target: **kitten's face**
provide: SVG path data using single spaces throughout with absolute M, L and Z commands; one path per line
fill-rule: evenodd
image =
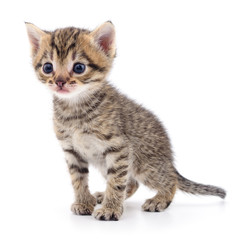
M 71 28 L 58 29 L 53 32 L 47 32 L 41 30 L 32 24 L 26 23 L 28 34 L 32 49 L 33 66 L 40 81 L 48 86 L 49 89 L 56 95 L 61 98 L 69 98 L 87 95 L 91 91 L 100 87 L 104 81 L 111 67 L 115 53 L 115 32 L 112 23 L 107 22 L 91 32 L 83 29 Z

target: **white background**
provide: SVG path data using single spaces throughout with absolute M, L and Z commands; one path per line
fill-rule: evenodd
M 239 97 L 239 6 L 238 1 L 225 0 L 151 1 L 130 0 L 110 1 L 101 0 L 55 1 L 12 1 L 0 2 L 0 62 L 0 107 L 1 111 L 0 126 L 0 239 L 94 239 L 148 238 L 165 239 L 238 239 L 238 189 Z M 92 29 L 107 20 L 112 20 L 116 28 L 117 36 L 118 55 L 109 80 L 123 92 L 157 114 L 168 130 L 174 149 L 177 168 L 185 176 L 195 181 L 222 186 L 229 192 L 225 201 L 214 197 L 196 197 L 178 192 L 171 206 L 163 213 L 145 213 L 141 211 L 141 206 L 146 198 L 152 197 L 154 193 L 141 186 L 137 193 L 125 203 L 125 212 L 119 222 L 100 222 L 89 216 L 74 216 L 70 211 L 70 206 L 73 201 L 73 193 L 63 154 L 54 135 L 52 125 L 52 107 L 51 96 L 44 86 L 37 81 L 31 66 L 29 45 L 23 21 L 32 22 L 43 29 L 52 30 L 59 27 L 74 26 Z M 90 187 L 92 192 L 105 189 L 105 182 L 95 169 L 90 169 Z

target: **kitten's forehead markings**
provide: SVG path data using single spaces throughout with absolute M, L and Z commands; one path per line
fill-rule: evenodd
M 51 50 L 50 57 L 51 61 L 53 61 L 53 50 Z
M 59 58 L 63 61 L 68 55 L 70 51 L 71 50 L 75 48 L 77 43 L 78 37 L 82 30 L 74 28 L 69 28 L 65 29 L 59 29 L 52 33 L 51 45 L 53 49 L 55 49 Z
M 55 32 L 52 33 L 51 42 L 51 46 L 53 50 L 56 50 L 58 56 L 60 53 L 59 49 L 55 42 Z
M 73 51 L 72 56 L 72 60 L 73 62 L 76 58 L 76 51 Z

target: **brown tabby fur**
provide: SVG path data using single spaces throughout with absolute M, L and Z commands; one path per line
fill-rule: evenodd
M 226 194 L 223 189 L 208 185 L 204 185 L 193 182 L 181 176 L 174 167 L 172 151 L 168 136 L 160 121 L 152 113 L 120 93 L 107 82 L 107 75 L 110 71 L 115 54 L 115 35 L 114 28 L 111 22 L 106 22 L 95 30 L 91 31 L 71 27 L 56 30 L 52 32 L 43 31 L 32 24 L 26 23 L 29 37 L 32 48 L 32 60 L 33 66 L 40 81 L 46 84 L 54 92 L 54 126 L 56 135 L 63 148 L 71 177 L 75 195 L 75 202 L 71 208 L 74 213 L 82 215 L 92 214 L 99 220 L 118 220 L 123 212 L 123 202 L 137 190 L 140 182 L 157 191 L 156 195 L 144 203 L 142 207 L 144 211 L 162 211 L 169 206 L 177 189 L 193 194 L 212 195 L 224 198 Z M 98 192 L 91 196 L 88 186 L 88 163 L 96 166 L 107 180 L 107 187 L 105 193 Z M 65 83 L 66 88 L 72 91 L 74 95 L 57 93 L 56 83 L 59 79 Z M 85 63 L 86 69 L 82 74 L 73 73 L 72 67 L 75 62 Z M 47 62 L 53 64 L 54 68 L 53 73 L 45 74 L 41 68 Z M 94 211 L 95 203 L 102 203 L 102 207 Z

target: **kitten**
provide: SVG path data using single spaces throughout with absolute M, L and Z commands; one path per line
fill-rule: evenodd
M 33 66 L 40 81 L 45 84 L 52 91 L 54 100 L 54 127 L 56 135 L 63 149 L 70 173 L 75 194 L 75 201 L 70 209 L 76 214 L 83 215 L 89 215 L 93 214 L 96 219 L 103 220 L 118 220 L 123 212 L 123 203 L 125 199 L 130 197 L 139 188 L 139 181 L 157 192 L 153 198 L 146 200 L 142 207 L 144 211 L 159 212 L 167 208 L 170 204 L 177 189 L 193 194 L 212 195 L 225 198 L 226 192 L 222 189 L 214 186 L 198 184 L 187 179 L 180 175 L 175 168 L 169 137 L 161 123 L 152 113 L 120 93 L 107 82 L 107 76 L 112 66 L 113 60 L 116 54 L 114 26 L 111 22 L 107 22 L 92 31 L 70 27 L 56 30 L 52 32 L 41 30 L 31 23 L 26 23 L 27 30 L 31 46 Z M 88 187 L 88 164 L 94 164 L 108 181 L 105 193 L 99 192 L 92 195 Z M 94 205 L 102 203 L 102 207 L 94 212 Z

